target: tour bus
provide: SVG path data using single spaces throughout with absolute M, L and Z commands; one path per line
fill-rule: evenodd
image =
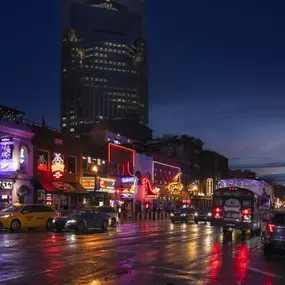
M 211 225 L 214 226 L 223 228 L 224 233 L 236 229 L 241 230 L 243 234 L 249 230 L 251 234 L 255 231 L 261 232 L 261 229 L 263 220 L 268 219 L 271 211 L 271 199 L 264 189 L 260 191 L 260 187 L 257 192 L 252 189 L 247 189 L 243 187 L 226 187 L 215 190 L 213 196 L 213 209 Z

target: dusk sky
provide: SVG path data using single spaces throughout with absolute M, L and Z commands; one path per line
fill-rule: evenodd
M 174 133 L 191 135 L 202 139 L 205 143 L 205 148 L 215 150 L 230 158 L 231 166 L 250 168 L 260 174 L 276 174 L 285 173 L 285 32 L 285 0 L 241 0 L 237 1 L 221 0 L 183 0 L 179 1 L 161 0 L 150 0 L 147 9 L 149 56 L 150 127 L 154 130 L 155 136 Z M 0 57 L 0 104 L 18 108 L 26 112 L 27 117 L 38 122 L 45 116 L 47 124 L 59 128 L 60 67 L 60 1 L 16 0 L 1 2 L 0 15 L 1 34 Z

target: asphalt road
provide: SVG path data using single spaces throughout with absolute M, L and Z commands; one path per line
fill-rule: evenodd
M 269 259 L 264 258 L 259 237 L 247 238 L 244 241 L 239 233 L 234 233 L 232 238 L 226 237 L 218 230 L 203 224 L 198 225 L 174 224 L 167 222 L 147 222 L 138 224 L 125 224 L 111 230 L 107 233 L 98 232 L 82 234 L 66 233 L 48 233 L 39 231 L 18 233 L 0 233 L 0 284 L 37 284 L 41 285 L 60 284 L 87 284 L 94 285 L 125 284 L 140 284 L 147 285 L 158 284 L 165 285 L 169 283 L 176 285 L 188 284 L 203 285 L 285 285 L 285 258 L 276 256 Z

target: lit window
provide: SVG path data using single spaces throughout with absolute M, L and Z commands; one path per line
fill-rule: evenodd
M 74 128 L 70 128 L 70 132 L 74 132 Z
M 62 117 L 62 120 L 65 121 L 66 119 L 66 117 Z
M 64 123 L 63 122 L 62 127 L 66 127 L 66 123 Z

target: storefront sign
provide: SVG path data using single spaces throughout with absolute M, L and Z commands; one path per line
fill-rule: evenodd
M 136 177 L 123 177 L 121 180 L 122 183 L 126 184 L 130 183 L 134 183 L 136 179 Z
M 5 137 L 1 137 L 0 139 L 0 143 L 1 143 L 13 142 L 13 137 L 12 136 L 9 136 Z
M 94 191 L 95 187 L 95 177 L 84 177 L 80 179 L 80 183 L 84 189 L 85 188 L 88 191 Z
M 130 177 L 123 177 L 121 180 L 121 190 L 122 198 L 133 198 L 137 190 L 137 188 L 138 178 L 134 176 Z
M 45 151 L 39 150 L 38 154 L 38 158 L 37 165 L 38 170 L 45 171 L 49 170 L 48 169 L 49 152 Z
M 58 189 L 59 190 L 66 192 L 75 192 L 75 188 L 71 185 L 69 183 L 61 182 L 53 182 L 54 187 Z
M 13 188 L 13 182 L 7 181 L 0 181 L 0 189 L 3 190 L 12 190 Z
M 17 166 L 13 159 L 13 152 L 14 146 L 13 137 L 4 137 L 0 138 L 0 171 L 15 171 L 17 168 Z
M 54 155 L 54 159 L 52 161 L 51 169 L 52 173 L 55 178 L 59 178 L 63 176 L 64 171 L 65 167 L 63 158 L 62 158 L 60 153 L 55 153 Z
M 160 196 L 158 195 L 150 195 L 146 194 L 145 197 L 145 198 L 152 199 L 156 199 Z
M 173 194 L 180 194 L 183 189 L 183 184 L 179 182 L 173 182 L 169 184 L 168 187 L 169 191 Z
M 142 179 L 142 183 L 144 187 L 145 192 L 145 196 L 149 198 L 152 196 L 155 196 L 152 198 L 157 198 L 160 192 L 160 189 L 154 186 L 152 182 L 149 177 L 145 176 Z
M 183 189 L 183 184 L 179 182 L 179 178 L 181 174 L 180 172 L 174 177 L 173 178 L 173 182 L 172 182 L 168 185 L 168 189 L 171 194 L 181 194 L 181 192 Z
M 213 193 L 213 180 L 212 178 L 208 178 L 206 181 L 206 194 L 208 195 L 212 195 Z
M 101 176 L 100 181 L 100 187 L 99 191 L 111 193 L 115 193 L 115 185 L 116 181 L 115 179 L 107 178 L 102 178 Z

